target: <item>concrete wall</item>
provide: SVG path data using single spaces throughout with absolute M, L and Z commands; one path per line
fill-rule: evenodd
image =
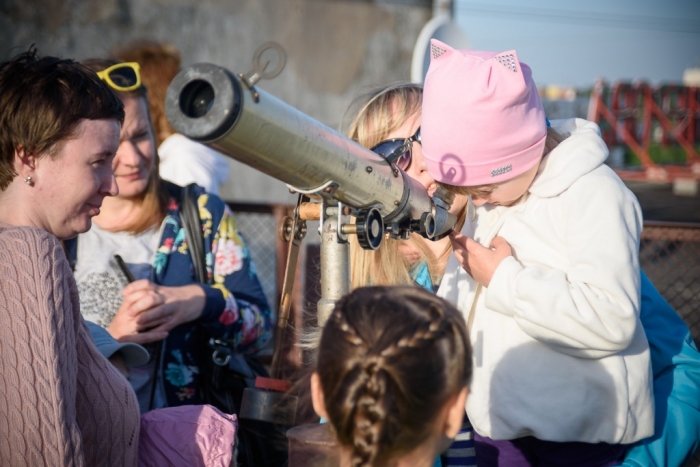
M 225 67 L 236 73 L 250 71 L 254 52 L 262 43 L 272 40 L 282 44 L 288 55 L 287 64 L 282 74 L 270 81 L 260 81 L 257 85 L 329 126 L 338 130 L 344 112 L 354 97 L 373 86 L 410 78 L 410 66 L 414 43 L 422 27 L 433 13 L 427 0 L 405 0 L 392 2 L 339 0 L 3 0 L 0 4 L 0 60 L 27 49 L 33 42 L 42 54 L 82 59 L 104 55 L 113 47 L 137 38 L 146 38 L 169 41 L 181 49 L 184 65 L 200 62 L 211 62 Z M 232 175 L 221 193 L 225 199 L 240 201 L 273 202 L 294 202 L 283 184 L 232 160 Z

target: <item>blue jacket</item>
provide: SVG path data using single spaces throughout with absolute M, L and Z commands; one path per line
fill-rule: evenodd
M 271 337 L 272 315 L 247 248 L 237 230 L 235 220 L 228 206 L 217 196 L 206 193 L 203 188 L 197 186 L 194 193 L 197 197 L 204 241 L 209 284 L 202 285 L 206 298 L 201 317 L 196 321 L 183 324 L 171 330 L 164 342 L 159 376 L 163 381 L 168 406 L 202 404 L 198 390 L 200 373 L 197 362 L 202 358 L 210 358 L 211 351 L 207 352 L 202 343 L 195 339 L 197 327 L 202 325 L 212 337 L 233 340 L 236 351 L 244 353 L 252 353 L 265 346 Z M 171 195 L 163 225 L 163 231 L 155 256 L 152 278 L 154 283 L 167 286 L 181 286 L 197 282 L 180 215 L 179 193 L 181 189 L 175 185 L 165 182 Z M 77 251 L 75 239 L 65 242 L 68 255 L 73 265 Z
M 649 341 L 654 379 L 655 421 L 655 435 L 635 443 L 629 450 L 622 465 L 631 467 L 682 466 L 685 462 L 700 446 L 700 355 L 687 326 L 674 310 L 659 293 L 642 271 L 641 294 L 641 321 Z

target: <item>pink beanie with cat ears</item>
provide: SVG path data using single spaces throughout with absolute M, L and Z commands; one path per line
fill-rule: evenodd
M 422 107 L 421 135 L 423 156 L 429 173 L 436 181 L 458 186 L 481 186 L 507 181 L 525 172 L 536 164 L 543 154 L 546 135 L 546 117 L 530 68 L 519 61 L 515 50 L 500 53 L 466 50 L 456 50 L 434 38 L 431 42 L 431 61 L 425 80 Z

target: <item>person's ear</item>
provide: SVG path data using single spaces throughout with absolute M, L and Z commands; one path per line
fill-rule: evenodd
M 461 429 L 465 413 L 465 406 L 468 393 L 468 388 L 464 387 L 457 396 L 449 402 L 448 412 L 445 419 L 444 432 L 445 436 L 450 439 L 454 439 Z
M 311 391 L 312 403 L 314 410 L 318 416 L 328 421 L 327 411 L 325 405 L 324 396 L 321 385 L 320 378 L 317 372 L 314 372 L 311 377 Z
M 15 150 L 15 156 L 14 161 L 15 169 L 18 174 L 24 178 L 29 172 L 33 172 L 36 168 L 37 158 L 33 155 L 28 153 L 22 146 L 18 146 Z

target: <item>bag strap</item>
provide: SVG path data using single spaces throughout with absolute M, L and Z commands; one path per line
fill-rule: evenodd
M 206 263 L 204 253 L 204 246 L 198 203 L 194 193 L 194 183 L 181 188 L 179 194 L 181 207 L 180 212 L 181 219 L 194 267 L 197 281 L 206 285 L 207 281 Z M 157 375 L 160 364 L 163 342 L 159 341 L 155 347 L 155 351 L 156 355 L 153 376 L 153 382 L 149 399 L 149 409 L 152 409 L 155 396 L 155 392 Z
M 199 283 L 205 284 L 208 283 L 207 276 L 206 263 L 204 251 L 204 245 L 198 203 L 194 193 L 195 184 L 190 184 L 183 188 L 181 194 L 181 207 L 180 214 L 188 245 L 193 262 L 196 277 Z

